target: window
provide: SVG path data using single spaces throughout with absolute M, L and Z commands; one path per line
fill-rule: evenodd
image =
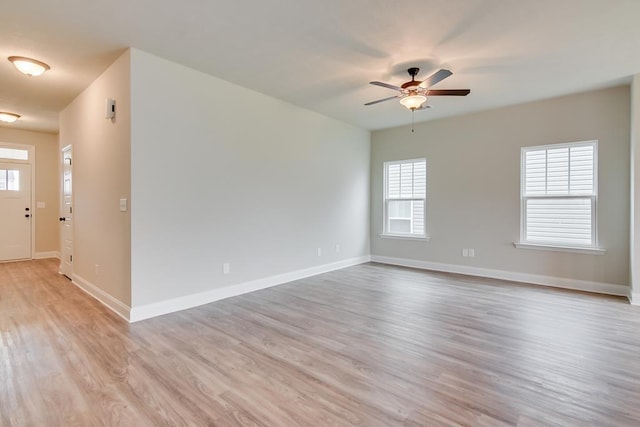
M 409 160 L 384 162 L 384 225 L 383 235 L 425 238 L 426 174 L 426 159 L 413 159 Z
M 521 243 L 535 245 L 576 248 L 597 248 L 596 221 L 597 187 L 597 141 L 571 143 L 523 148 L 521 162 L 521 201 L 522 205 L 521 234 Z
M 20 191 L 20 185 L 19 170 L 8 170 L 0 169 L 0 191 Z
M 28 156 L 29 152 L 25 149 L 17 149 L 0 147 L 0 158 L 8 159 L 13 160 L 28 160 Z

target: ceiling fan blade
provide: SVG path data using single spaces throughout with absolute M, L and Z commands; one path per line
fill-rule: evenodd
M 375 104 L 390 100 L 393 99 L 401 97 L 399 96 L 393 96 L 389 97 L 373 101 L 363 104 L 366 106 Z
M 419 87 L 424 88 L 428 88 L 434 85 L 448 77 L 454 74 L 449 70 L 445 69 L 441 69 L 428 77 L 422 82 L 420 83 Z
M 387 83 L 376 81 L 371 81 L 370 84 L 387 88 L 394 90 L 401 91 L 402 89 L 401 87 L 395 86 Z
M 470 89 L 443 89 L 439 90 L 435 89 L 437 90 L 428 90 L 427 92 L 427 96 L 465 96 L 469 94 L 470 93 Z

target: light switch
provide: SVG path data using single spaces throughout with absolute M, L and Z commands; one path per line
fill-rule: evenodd
M 126 212 L 127 210 L 127 199 L 125 198 L 121 198 L 120 201 L 120 211 L 122 212 Z

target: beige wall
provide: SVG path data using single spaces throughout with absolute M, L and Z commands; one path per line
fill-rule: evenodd
M 60 113 L 60 146 L 73 145 L 74 246 L 73 280 L 92 285 L 128 307 L 131 301 L 130 276 L 130 212 L 119 212 L 119 200 L 123 198 L 130 199 L 130 55 L 127 51 L 69 105 Z M 107 98 L 115 98 L 117 110 L 115 120 L 105 119 L 105 103 Z
M 35 201 L 45 202 L 45 208 L 38 209 L 34 205 L 35 215 L 35 244 L 34 257 L 48 256 L 59 252 L 60 241 L 59 236 L 59 179 L 58 169 L 59 165 L 58 134 L 53 134 L 13 129 L 6 127 L 0 127 L 0 142 L 30 145 L 35 147 L 36 166 L 35 171 Z
M 372 255 L 384 256 L 446 264 L 621 285 L 629 285 L 629 141 L 630 133 L 629 86 L 623 86 L 419 124 L 413 134 L 407 126 L 372 133 L 371 182 L 372 191 L 371 238 Z M 526 146 L 588 140 L 599 139 L 599 189 L 598 222 L 600 245 L 607 249 L 605 256 L 514 248 L 513 243 L 519 240 L 520 214 L 520 148 Z M 428 170 L 427 230 L 431 237 L 431 242 L 382 239 L 382 215 L 383 161 L 426 157 Z M 475 258 L 462 258 L 461 248 L 475 248 Z M 416 114 L 429 114 L 428 110 Z

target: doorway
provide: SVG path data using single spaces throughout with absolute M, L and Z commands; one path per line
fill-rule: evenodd
M 31 259 L 33 254 L 35 234 L 35 223 L 33 217 L 34 194 L 34 182 L 32 174 L 35 167 L 35 147 L 28 145 L 5 143 L 0 143 L 0 262 Z
M 2 219 L 0 223 L 0 261 L 31 259 L 31 230 L 32 215 L 31 208 L 31 164 L 0 162 L 0 215 Z

